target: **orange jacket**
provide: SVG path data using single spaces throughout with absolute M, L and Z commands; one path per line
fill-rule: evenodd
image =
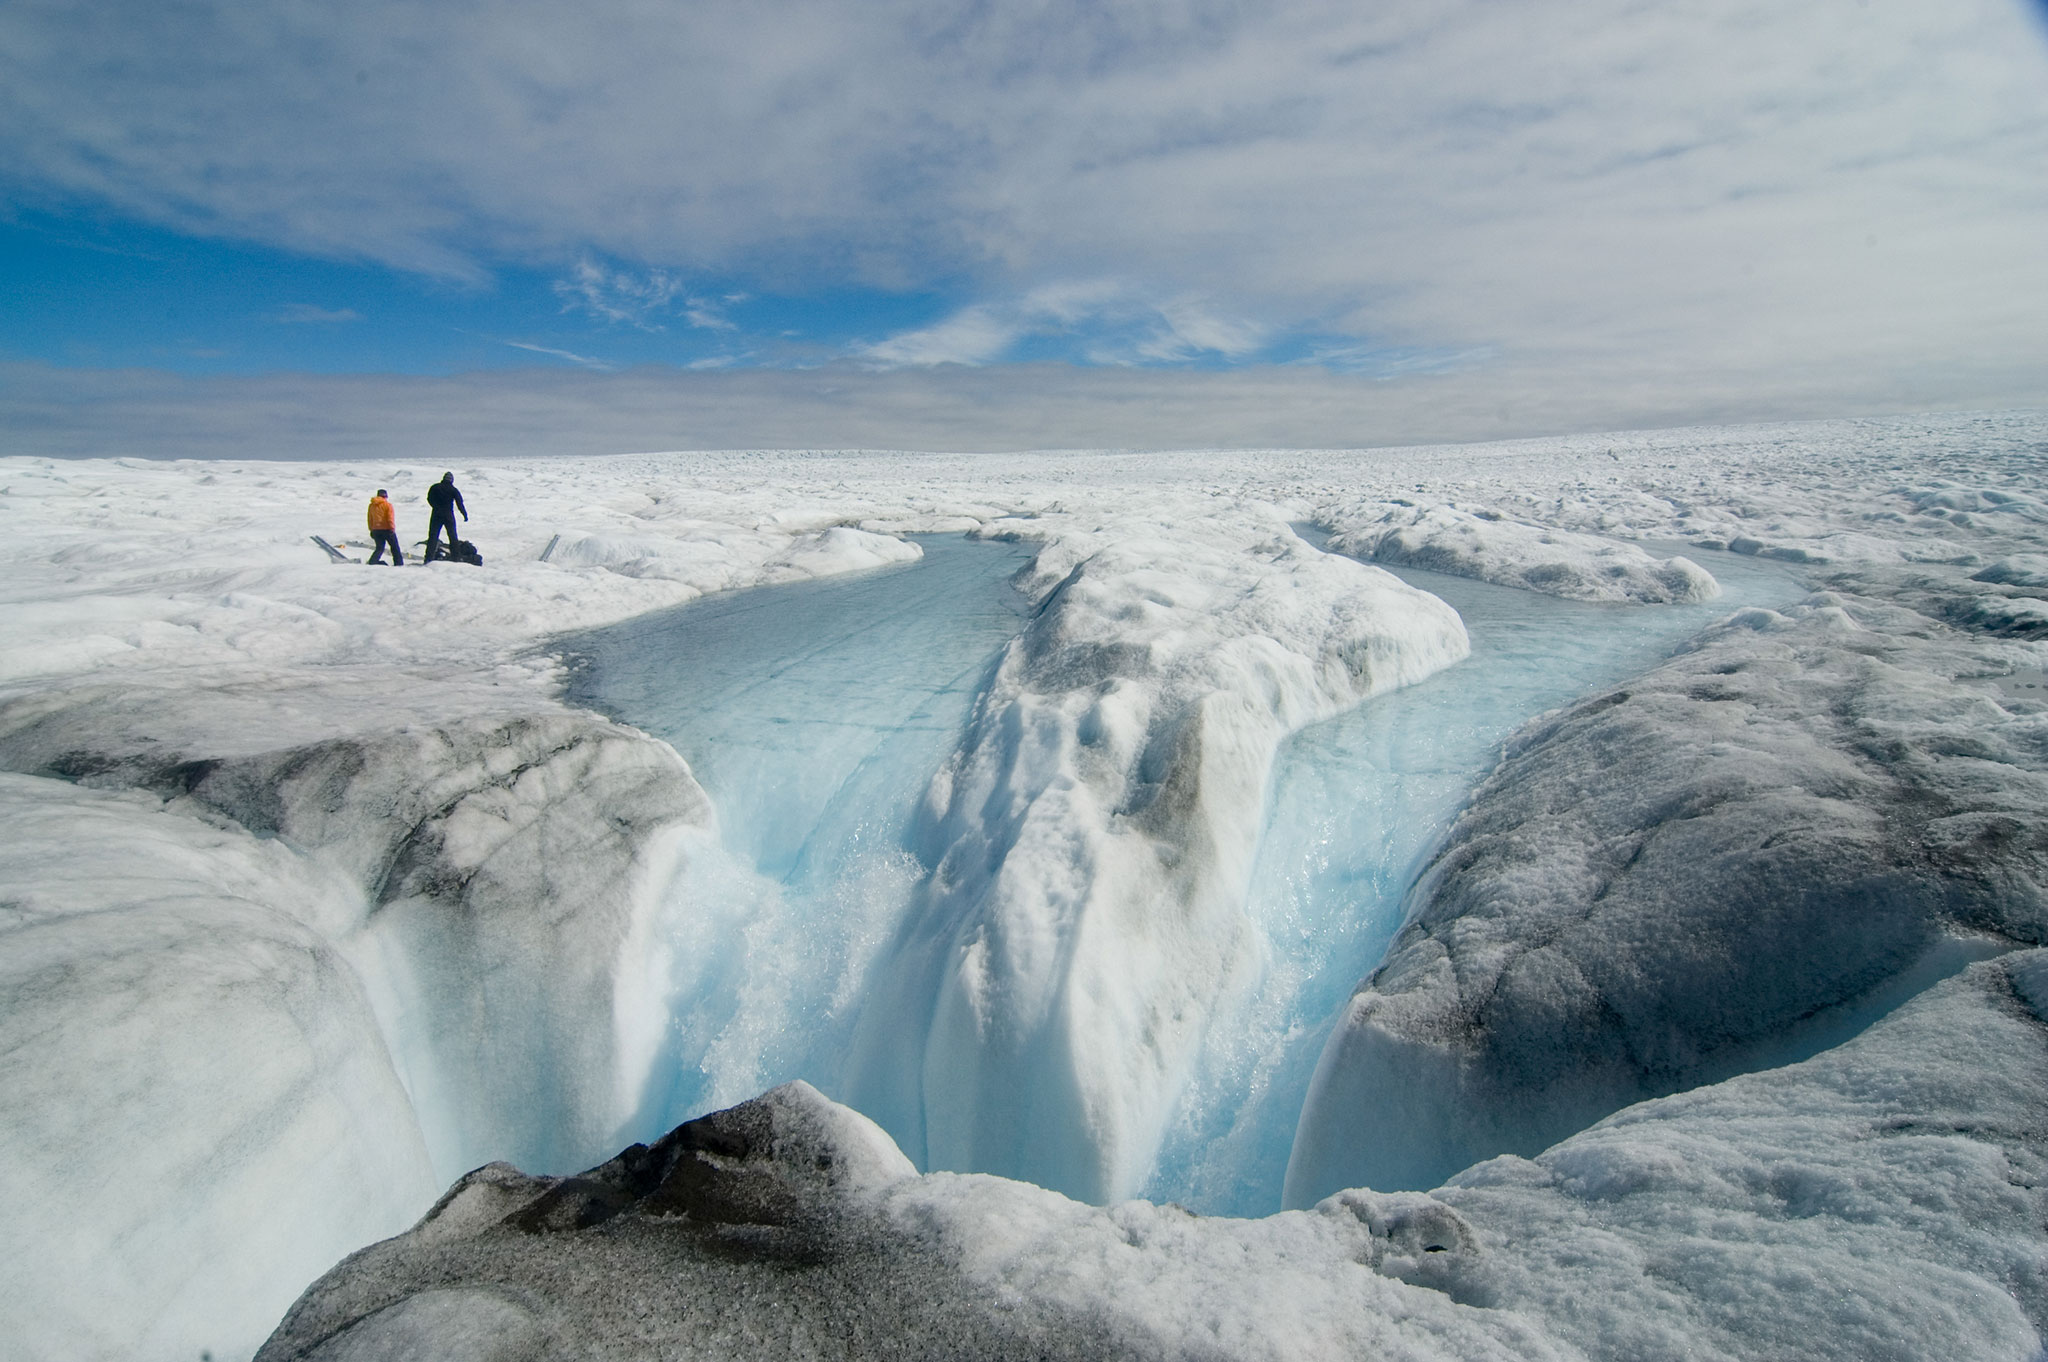
M 369 530 L 373 532 L 381 530 L 390 531 L 395 530 L 395 510 L 393 504 L 385 497 L 379 496 L 372 498 L 368 505 L 367 517 Z

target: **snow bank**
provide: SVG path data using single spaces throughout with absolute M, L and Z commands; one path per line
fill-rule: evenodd
M 1213 1011 L 1247 984 L 1258 963 L 1242 904 L 1275 744 L 1291 729 L 1438 670 L 1466 654 L 1465 632 L 1450 608 L 1384 574 L 1313 550 L 1277 526 L 1255 539 L 1240 522 L 1211 518 L 1172 543 L 1110 535 L 1056 539 L 1032 565 L 1036 616 L 1007 652 L 976 710 L 963 749 L 933 783 L 924 842 L 935 870 L 893 952 L 893 974 L 875 989 L 860 1024 L 848 1093 L 930 1167 L 1005 1172 L 1096 1201 L 1130 1194 L 1148 1170 L 1169 1110 Z
M 1301 1120 L 1287 1182 L 1287 1203 L 1301 1206 L 1346 1186 L 1428 1187 L 1463 1165 L 1499 1153 L 1530 1154 L 1629 1102 L 1745 1068 L 1784 1061 L 1808 1033 L 1836 1033 L 1868 1019 L 1892 982 L 1959 967 L 1971 953 L 1950 941 L 1959 934 L 1997 944 L 2048 940 L 2048 712 L 2001 696 L 1978 680 L 2011 664 L 1915 612 L 1854 597 L 1821 595 L 1783 615 L 1751 608 L 1711 632 L 1691 652 L 1630 684 L 1544 719 L 1519 734 L 1412 892 L 1410 917 L 1383 964 L 1355 993 L 1324 1053 Z M 1823 1009 L 1849 1006 L 1833 1032 Z
M 1322 511 L 1317 518 L 1331 533 L 1327 548 L 1362 560 L 1408 566 L 1473 578 L 1577 600 L 1655 603 L 1704 601 L 1719 595 L 1721 590 L 1710 573 L 1682 555 L 1659 560 L 1636 546 L 1584 534 L 1514 521 L 1491 509 L 1468 511 L 1455 506 L 1370 501 Z
M 1503 1156 L 1471 1168 L 1431 1195 L 1346 1191 L 1314 1207 L 1257 1220 L 1210 1219 L 1138 1201 L 1100 1208 L 991 1176 L 910 1175 L 873 1127 L 796 1085 L 695 1123 L 575 1179 L 532 1179 L 499 1165 L 466 1178 L 413 1232 L 367 1250 L 314 1284 L 259 1355 L 267 1362 L 388 1357 L 398 1339 L 427 1356 L 516 1333 L 572 1356 L 862 1357 L 896 1355 L 1014 1358 L 1541 1360 L 1709 1356 L 1732 1359 L 2033 1359 L 2048 1312 L 2048 1263 L 2038 1227 L 2048 1207 L 2048 1137 L 2037 1116 L 2048 1077 L 2048 951 L 1976 967 L 1923 995 L 1849 1043 L 1807 1062 L 1633 1107 L 1530 1160 Z
M 709 526 L 687 537 L 584 534 L 564 538 L 548 561 L 566 566 L 598 567 L 625 577 L 695 583 L 726 568 L 733 546 L 733 535 Z M 779 536 L 749 535 L 761 556 L 749 586 L 835 575 L 914 560 L 921 555 L 918 546 L 898 538 L 844 526 L 836 526 L 778 541 Z
M 2048 1321 L 2048 1262 L 2038 1228 L 2048 1207 L 2048 1146 L 2039 1117 L 2048 1071 L 2040 988 L 2048 952 L 2032 951 L 1973 968 L 1913 1001 L 1855 1040 L 1806 1062 L 1630 1108 L 1531 1161 L 1505 1156 L 1469 1169 L 1436 1193 L 1487 1243 L 1514 1247 L 1459 1263 L 1444 1285 L 1454 1298 L 1540 1319 L 1588 1358 L 1691 1356 L 1788 1359 L 2036 1359 Z

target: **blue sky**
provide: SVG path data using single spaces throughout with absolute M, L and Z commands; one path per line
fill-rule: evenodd
M 1274 421 L 1294 439 L 1367 443 L 1938 407 L 2048 404 L 2048 8 L 2022 0 L 1697 0 L 1650 6 L 1631 0 L 1387 0 L 1370 7 L 1313 0 L 962 4 L 772 0 L 747 7 L 507 0 L 495 6 L 13 0 L 0 25 L 0 450 L 77 449 L 101 436 L 144 452 L 169 400 L 196 414 L 293 381 L 307 412 L 475 399 L 471 376 L 536 374 L 560 408 L 532 414 L 537 447 L 629 390 L 651 417 L 613 439 L 767 442 L 999 444 L 997 428 L 1055 444 L 1200 443 L 1203 430 L 1259 431 L 1245 413 L 1283 390 L 1324 422 Z M 848 394 L 811 425 L 779 423 L 776 407 L 819 372 Z M 944 395 L 907 421 L 911 392 Z M 683 419 L 715 405 L 716 429 Z M 459 413 L 416 414 L 443 431 Z
M 106 214 L 23 212 L 0 224 L 0 291 L 13 301 L 0 320 L 0 344 L 11 358 L 75 367 L 153 367 L 194 374 L 393 372 L 439 374 L 550 364 L 607 372 L 642 364 L 708 367 L 817 364 L 881 337 L 930 325 L 946 315 L 947 301 L 934 292 L 822 287 L 794 297 L 753 294 L 742 280 L 636 270 L 584 257 L 555 271 L 498 262 L 484 280 L 411 272 L 371 262 L 328 259 L 245 242 L 190 235 Z

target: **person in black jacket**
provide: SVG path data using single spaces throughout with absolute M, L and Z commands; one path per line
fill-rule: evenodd
M 454 515 L 458 510 L 467 521 L 467 513 L 460 493 L 454 484 L 452 472 L 447 472 L 439 482 L 429 487 L 426 497 L 430 505 L 429 535 L 424 559 L 431 563 L 444 552 L 439 545 L 439 533 L 445 525 L 450 549 L 458 539 Z

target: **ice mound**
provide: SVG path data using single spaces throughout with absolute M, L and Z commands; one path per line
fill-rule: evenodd
M 1423 506 L 1398 502 L 1368 502 L 1322 512 L 1321 519 L 1332 531 L 1327 548 L 1362 560 L 1409 566 L 1473 578 L 1576 600 L 1654 603 L 1702 601 L 1720 595 L 1719 585 L 1705 569 L 1681 555 L 1659 560 L 1638 547 L 1587 534 L 1515 521 L 1489 509 L 1475 512 L 1444 504 Z
M 1632 1107 L 1531 1160 L 1503 1156 L 1464 1172 L 1436 1192 L 1495 1251 L 1463 1264 L 1447 1287 L 1456 1298 L 1539 1319 L 1590 1359 L 1683 1356 L 1790 1359 L 2036 1359 L 2048 1319 L 2048 1266 L 2037 1230 L 2048 1210 L 2048 1144 L 2039 1115 L 2048 1088 L 2048 1041 L 2037 986 L 2048 952 L 2030 951 L 1976 966 L 1920 996 L 1851 1042 L 1803 1063 Z
M 2048 1084 L 2047 951 L 1980 965 L 1930 990 L 1847 1044 L 1803 1063 L 1632 1107 L 1532 1159 L 1497 1157 L 1429 1194 L 1348 1190 L 1314 1207 L 1255 1220 L 1207 1218 L 1139 1201 L 1102 1209 L 991 1175 L 912 1174 L 875 1128 L 798 1084 L 688 1125 L 576 1178 L 531 1178 L 498 1164 L 466 1177 L 414 1231 L 356 1254 L 312 1286 L 258 1356 L 262 1362 L 383 1358 L 399 1340 L 422 1356 L 849 1358 L 896 1356 L 1277 1360 L 1388 1358 L 1433 1362 L 1710 1356 L 1733 1359 L 2033 1359 L 2048 1312 L 2048 1273 L 2037 1229 L 2048 1209 L 2048 1138 L 2038 1114 Z
M 921 853 L 934 867 L 860 1019 L 847 1093 L 928 1167 L 1002 1172 L 1101 1202 L 1131 1193 L 1148 1170 L 1170 1108 L 1212 1012 L 1250 979 L 1258 962 L 1242 906 L 1274 747 L 1287 732 L 1378 692 L 1417 680 L 1466 655 L 1465 631 L 1449 607 L 1385 574 L 1236 519 L 1188 526 L 1181 540 L 1060 538 L 1039 553 L 1032 570 L 1037 614 L 1005 654 L 974 712 L 963 747 L 931 786 Z
M 1040 1188 L 986 1176 L 917 1175 L 875 1126 L 794 1083 L 743 1105 L 699 1119 L 575 1178 L 530 1178 L 501 1163 L 466 1176 L 412 1232 L 359 1253 L 312 1286 L 258 1355 L 260 1362 L 386 1358 L 396 1343 L 425 1356 L 860 1358 L 907 1356 L 1039 1359 L 1378 1356 L 1409 1359 L 1567 1357 L 1521 1320 L 1458 1307 L 1401 1275 L 1442 1276 L 1448 1259 L 1480 1252 L 1458 1214 L 1430 1197 L 1357 1194 L 1321 1212 L 1261 1222 L 1206 1221 L 1182 1211 L 1135 1202 L 1104 1211 Z
M 1984 647 L 1904 608 L 1823 595 L 1785 614 L 1743 610 L 1664 668 L 1525 728 L 1494 775 L 1482 784 L 1412 893 L 1410 917 L 1381 967 L 1358 989 L 1326 1047 L 1299 1126 L 1287 1183 L 1287 1205 L 1303 1205 L 1344 1186 L 1429 1187 L 1462 1165 L 1499 1153 L 1530 1154 L 1624 1104 L 1796 1054 L 1801 1026 L 1823 1025 L 1832 1006 L 1883 1003 L 1886 986 L 1958 968 L 1973 953 L 2048 939 L 2048 747 L 2038 706 L 2008 710 L 1971 677 L 1987 670 Z
M 1988 637 L 2030 641 L 2048 640 L 2048 581 L 2032 563 L 2048 565 L 2048 555 L 2015 555 L 1965 577 L 1953 568 L 1945 570 L 1864 567 L 1832 573 L 1827 582 L 1847 592 L 1884 596 L 1963 630 Z

